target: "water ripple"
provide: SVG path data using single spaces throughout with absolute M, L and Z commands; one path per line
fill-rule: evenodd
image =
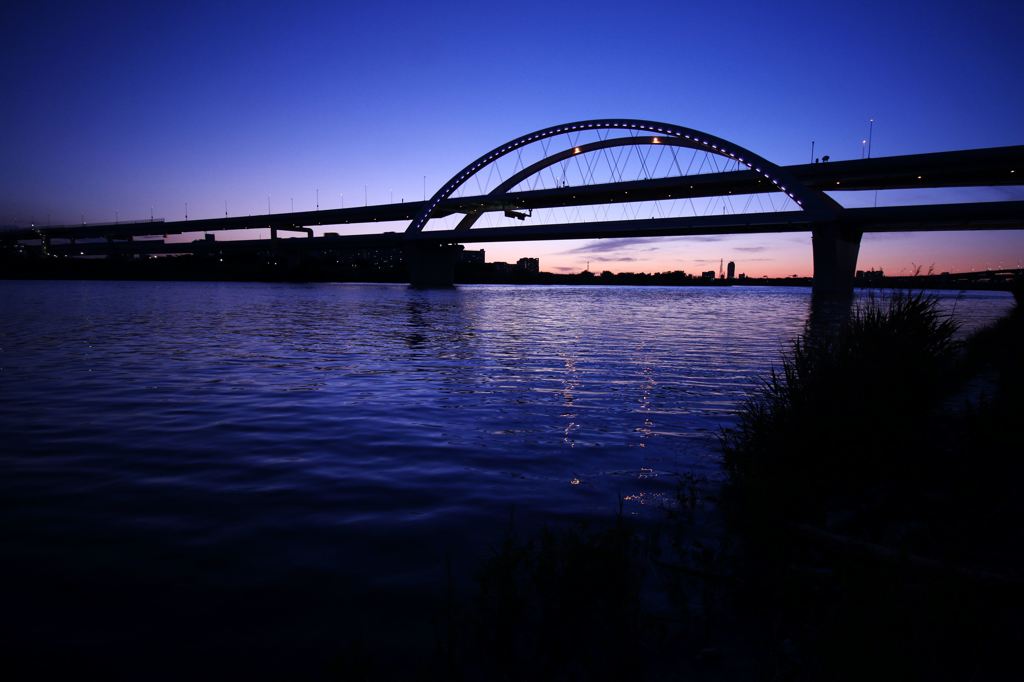
M 738 404 L 808 318 L 809 291 L 795 288 L 664 288 L 468 286 L 449 291 L 416 291 L 400 285 L 276 285 L 232 283 L 4 282 L 0 284 L 0 407 L 3 528 L 18 539 L 0 556 L 54 566 L 87 546 L 97 561 L 113 562 L 120 542 L 136 541 L 153 550 L 131 559 L 143 573 L 168 553 L 186 562 L 212 551 L 225 568 L 206 575 L 214 583 L 236 579 L 269 583 L 296 566 L 352 566 L 344 557 L 360 556 L 355 572 L 368 581 L 411 580 L 422 570 L 407 552 L 397 559 L 395 543 L 442 538 L 448 544 L 490 540 L 511 508 L 538 519 L 608 515 L 621 497 L 628 513 L 646 513 L 670 496 L 678 472 L 719 476 L 713 435 L 732 422 Z M 975 293 L 943 300 L 971 328 L 1007 311 L 1011 300 L 1003 294 Z

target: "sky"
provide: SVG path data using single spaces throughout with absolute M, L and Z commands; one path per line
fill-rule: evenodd
M 273 211 L 311 209 L 342 204 L 410 200 L 429 195 L 471 160 L 515 137 L 553 124 L 602 117 L 643 118 L 687 126 L 733 141 L 779 164 L 807 163 L 811 146 L 835 160 L 860 157 L 871 117 L 873 156 L 1024 144 L 1024 52 L 1018 43 L 1024 10 L 1022 2 L 617 2 L 533 3 L 258 3 L 81 3 L 7 2 L 0 10 L 0 128 L 0 225 L 94 222 L 162 217 L 214 217 L 266 212 L 268 195 Z M 538 256 L 545 271 L 655 271 L 712 269 L 722 258 L 753 277 L 811 273 L 810 234 L 730 237 L 486 244 L 488 261 Z M 1024 261 L 1024 236 L 1019 232 L 866 235 L 858 266 L 900 272 L 1017 267 Z M 1021 188 L 883 194 L 878 204 L 1024 198 Z M 870 206 L 874 196 L 836 195 L 843 205 Z

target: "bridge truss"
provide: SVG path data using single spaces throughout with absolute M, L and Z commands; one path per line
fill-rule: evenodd
M 408 234 L 432 229 L 466 231 L 478 223 L 488 228 L 511 227 L 517 223 L 562 224 L 775 212 L 810 211 L 818 221 L 834 219 L 842 208 L 822 190 L 808 186 L 788 170 L 735 143 L 693 129 L 658 122 L 630 119 L 603 119 L 564 124 L 527 134 L 496 148 L 472 162 L 444 184 L 409 223 Z M 677 196 L 632 201 L 626 196 L 587 204 L 587 198 L 600 196 L 600 188 L 662 182 L 673 179 L 677 186 L 682 179 L 737 173 L 741 170 L 754 175 L 755 192 L 735 192 L 730 189 L 711 196 L 688 196 L 684 186 Z M 524 210 L 529 195 L 551 190 L 571 191 L 572 204 Z M 463 217 L 454 217 L 442 211 L 447 201 L 472 196 L 478 201 L 466 207 Z

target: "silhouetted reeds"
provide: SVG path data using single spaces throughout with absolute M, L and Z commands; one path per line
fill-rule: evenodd
M 726 505 L 733 532 L 742 539 L 743 552 L 737 563 L 742 586 L 741 612 L 767 614 L 766 652 L 785 663 L 781 676 L 794 679 L 995 679 L 1024 639 L 1017 615 L 1023 603 L 1020 520 L 1024 507 L 1016 488 L 1024 470 L 1020 459 L 1024 324 L 1020 309 L 962 344 L 954 341 L 955 323 L 924 293 L 897 293 L 867 300 L 830 334 L 805 333 L 742 408 L 737 427 L 722 434 L 721 444 L 729 479 Z
M 742 407 L 737 428 L 723 432 L 721 439 L 725 465 L 734 485 L 763 505 L 769 497 L 783 513 L 807 512 L 828 496 L 856 490 L 865 478 L 879 478 L 906 464 L 892 459 L 892 451 L 910 452 L 917 438 L 910 427 L 941 397 L 943 381 L 954 356 L 956 323 L 938 309 L 935 299 L 922 293 L 893 293 L 885 298 L 872 297 L 852 310 L 849 318 L 831 333 L 815 335 L 809 331 L 795 341 L 789 352 Z M 798 491 L 796 495 L 781 494 L 790 489 Z

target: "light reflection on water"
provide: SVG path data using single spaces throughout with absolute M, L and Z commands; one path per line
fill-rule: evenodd
M 343 567 L 362 580 L 416 581 L 422 569 L 408 543 L 486 544 L 513 507 L 520 516 L 539 520 L 613 514 L 621 495 L 630 514 L 651 506 L 673 489 L 676 472 L 719 477 L 713 439 L 755 381 L 767 371 L 808 318 L 809 291 L 795 288 L 464 287 L 445 291 L 416 291 L 400 285 L 301 285 L 218 283 L 66 282 L 0 282 L 0 425 L 5 441 L 0 459 L 7 559 L 29 566 L 57 564 L 88 546 L 138 541 L 158 555 L 171 554 L 205 580 L 273 581 L 296 570 Z M 1008 294 L 941 295 L 969 330 L 999 316 L 1012 305 Z M 90 548 L 88 556 L 101 563 L 115 555 Z M 143 552 L 136 570 L 155 570 Z

